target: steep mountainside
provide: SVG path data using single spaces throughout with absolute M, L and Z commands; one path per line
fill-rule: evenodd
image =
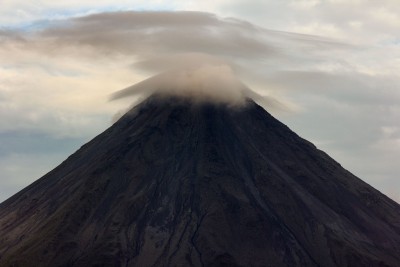
M 280 123 L 259 106 L 250 100 L 246 108 L 232 109 L 222 105 L 208 104 L 192 104 L 182 99 L 158 97 L 154 96 L 132 110 L 107 130 L 82 147 L 59 166 L 40 179 L 0 205 L 0 266 L 270 266 L 315 266 L 328 267 L 387 266 L 400 267 L 400 206 L 344 169 L 327 155 Z

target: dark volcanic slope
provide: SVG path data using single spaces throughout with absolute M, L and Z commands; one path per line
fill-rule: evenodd
M 230 110 L 224 106 L 206 105 L 192 105 L 176 99 L 164 100 L 153 98 L 144 103 L 75 153 L 59 166 L 39 180 L 0 205 L 0 266 L 273 266 L 341 266 L 385 266 L 400 267 L 400 206 L 348 172 L 323 152 L 299 137 L 253 102 L 241 110 Z

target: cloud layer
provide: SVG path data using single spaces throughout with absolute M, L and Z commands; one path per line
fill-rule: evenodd
M 134 87 L 142 90 L 145 85 L 160 87 L 161 83 L 165 85 L 162 89 L 178 87 L 180 93 L 183 87 L 197 87 L 209 98 L 212 91 L 216 96 L 211 98 L 221 100 L 222 95 L 234 97 L 230 100 L 238 102 L 235 96 L 249 90 L 239 80 L 249 81 L 252 87 L 261 94 L 273 95 L 273 89 L 266 78 L 272 71 L 276 72 L 282 69 L 311 67 L 320 62 L 325 62 L 321 54 L 352 50 L 353 47 L 324 38 L 315 36 L 268 30 L 235 18 L 221 18 L 213 14 L 202 12 L 145 12 L 128 11 L 96 14 L 65 20 L 56 21 L 28 34 L 8 31 L 4 42 L 20 49 L 33 51 L 37 54 L 54 57 L 83 58 L 87 61 L 102 59 L 111 62 L 119 57 L 124 57 L 132 61 L 131 67 L 137 73 L 149 76 L 166 72 Z M 172 79 L 166 79 L 170 75 L 180 76 L 178 84 L 172 84 Z M 213 75 L 213 69 L 221 74 L 220 79 Z M 215 88 L 210 89 L 211 83 L 215 83 Z M 233 94 L 226 94 L 229 87 Z M 47 67 L 53 71 L 60 68 Z M 204 82 L 198 83 L 201 76 Z M 302 56 L 307 51 L 308 57 Z M 182 78 L 192 76 L 192 79 Z
M 400 157 L 399 126 L 398 116 L 400 109 L 399 45 L 391 28 L 383 35 L 381 25 L 396 24 L 397 17 L 392 17 L 391 23 L 378 14 L 389 10 L 378 8 L 374 18 L 367 23 L 365 13 L 356 12 L 357 21 L 350 21 L 350 15 L 343 13 L 340 18 L 320 15 L 329 10 L 341 10 L 350 4 L 358 7 L 357 0 L 339 4 L 332 1 L 298 1 L 288 4 L 274 2 L 275 9 L 271 9 L 272 2 L 264 1 L 243 7 L 244 2 L 236 1 L 225 10 L 245 17 L 249 7 L 268 11 L 275 20 L 264 25 L 273 25 L 281 30 L 269 30 L 239 19 L 222 17 L 206 12 L 140 12 L 136 11 L 110 12 L 44 21 L 28 28 L 9 28 L 0 30 L 0 134 L 21 133 L 33 133 L 62 140 L 69 138 L 87 139 L 107 127 L 110 117 L 121 107 L 120 103 L 105 103 L 110 94 L 122 88 L 128 88 L 119 95 L 129 95 L 155 87 L 188 89 L 198 86 L 203 92 L 202 97 L 230 97 L 229 101 L 236 102 L 246 90 L 245 84 L 258 94 L 269 96 L 267 107 L 286 106 L 291 114 L 271 110 L 281 119 L 297 132 L 315 143 L 356 174 L 396 198 L 400 200 L 400 183 L 397 178 L 400 168 L 393 159 Z M 304 21 L 288 27 L 277 27 L 279 21 L 273 13 L 285 8 L 284 16 L 297 11 L 288 25 L 297 21 Z M 377 43 L 368 44 L 372 34 L 365 29 L 368 24 L 378 28 Z M 11 154 L 3 153 L 0 162 L 9 162 Z M 261 23 L 267 18 L 252 12 L 254 18 Z M 220 90 L 211 90 L 209 81 L 213 82 Z M 321 37 L 314 34 L 333 36 L 342 40 Z M 294 33 L 289 30 L 312 33 L 311 35 Z M 351 34 L 358 37 L 349 42 Z M 184 91 L 190 95 L 197 91 Z M 305 14 L 313 14 L 308 19 Z M 224 3 L 216 1 L 215 5 Z

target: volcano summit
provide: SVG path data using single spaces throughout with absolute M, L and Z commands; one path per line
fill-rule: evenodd
M 379 267 L 400 267 L 400 206 L 344 169 L 336 162 L 309 142 L 301 138 L 251 100 L 238 109 L 221 104 L 194 103 L 182 98 L 152 96 L 134 108 L 107 130 L 82 147 L 56 168 L 0 205 L 0 266 L 264 266 Z

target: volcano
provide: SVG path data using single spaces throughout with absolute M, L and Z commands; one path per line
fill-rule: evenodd
M 283 267 L 303 266 L 400 267 L 400 205 L 390 199 L 344 169 L 336 162 L 309 142 L 301 138 L 250 99 L 245 106 L 233 108 L 222 104 L 193 102 L 184 98 L 152 96 L 131 110 L 107 130 L 82 147 L 56 168 L 0 205 L 0 266 L 260 266 Z

